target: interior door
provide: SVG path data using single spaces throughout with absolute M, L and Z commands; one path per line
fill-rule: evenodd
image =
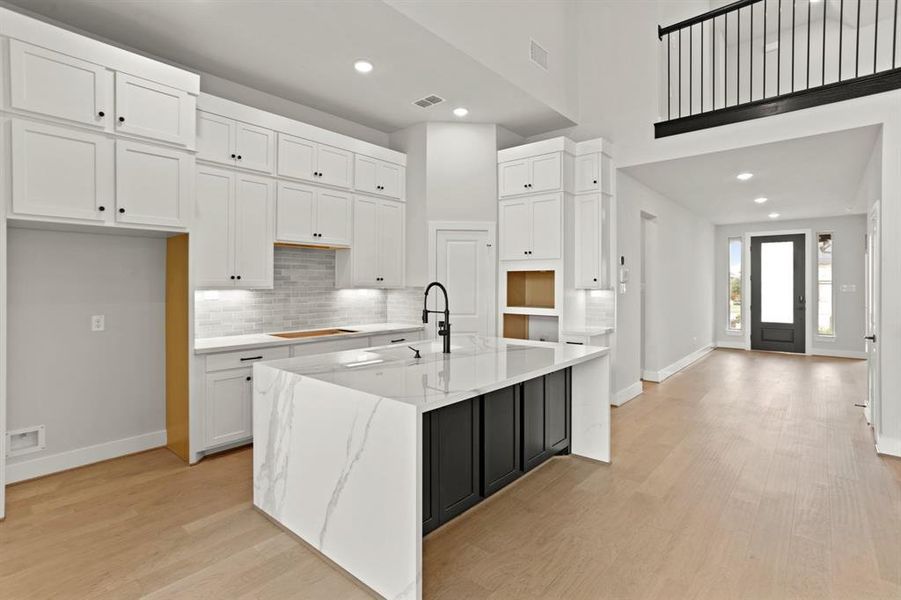
M 805 288 L 805 237 L 802 233 L 789 235 L 761 236 L 751 238 L 751 283 L 752 291 L 751 314 L 752 318 L 751 349 L 805 353 L 805 311 L 806 307 Z
M 874 423 L 879 406 L 880 380 L 878 346 L 879 340 L 877 334 L 880 330 L 880 320 L 879 304 L 881 279 L 880 268 L 880 242 L 879 207 L 877 204 L 871 211 L 869 216 L 866 252 L 866 268 L 865 272 L 866 280 L 866 348 L 868 363 L 868 391 L 865 409 L 865 415 L 869 423 Z
M 493 331 L 494 266 L 493 249 L 488 230 L 438 230 L 436 240 L 436 279 L 445 285 L 448 291 L 453 334 L 470 333 L 484 335 L 491 335 Z

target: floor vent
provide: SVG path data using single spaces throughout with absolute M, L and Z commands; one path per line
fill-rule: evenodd
M 444 102 L 444 99 L 436 95 L 430 95 L 415 101 L 412 103 L 422 108 L 427 108 L 434 105 L 439 103 Z
M 533 40 L 531 40 L 530 49 L 530 60 L 542 68 L 548 71 L 548 62 L 549 56 L 548 51 Z

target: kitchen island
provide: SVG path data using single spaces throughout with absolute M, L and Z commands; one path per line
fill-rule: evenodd
M 385 598 L 421 598 L 422 585 L 421 556 L 423 531 L 449 520 L 555 454 L 567 452 L 603 462 L 610 461 L 609 358 L 607 348 L 472 336 L 455 336 L 450 354 L 442 354 L 440 342 L 419 342 L 410 348 L 391 346 L 288 359 L 256 364 L 253 377 L 254 505 L 276 522 L 292 532 Z

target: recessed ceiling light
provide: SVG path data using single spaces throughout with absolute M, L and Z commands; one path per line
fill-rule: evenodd
M 746 172 L 744 172 L 737 175 L 736 178 L 741 181 L 746 181 L 752 178 L 754 174 Z
M 774 212 L 773 212 L 768 215 L 770 217 L 768 218 L 774 219 L 778 218 L 780 215 L 780 213 Z
M 463 117 L 467 116 L 469 112 L 466 108 L 462 107 L 458 107 L 453 110 L 453 114 L 458 117 Z
M 764 197 L 759 197 L 754 199 L 754 202 L 758 204 L 762 204 L 766 202 L 767 202 L 768 198 Z
M 355 61 L 354 66 L 355 70 L 360 73 L 368 73 L 372 71 L 374 67 L 372 63 L 366 60 L 361 60 Z

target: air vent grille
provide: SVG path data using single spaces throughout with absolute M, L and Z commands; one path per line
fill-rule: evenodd
M 438 96 L 433 94 L 420 99 L 412 103 L 422 108 L 427 108 L 434 105 L 439 103 L 444 102 L 444 99 Z
M 533 40 L 531 40 L 530 49 L 530 59 L 536 64 L 547 71 L 548 68 L 548 62 L 549 56 L 548 51 Z

